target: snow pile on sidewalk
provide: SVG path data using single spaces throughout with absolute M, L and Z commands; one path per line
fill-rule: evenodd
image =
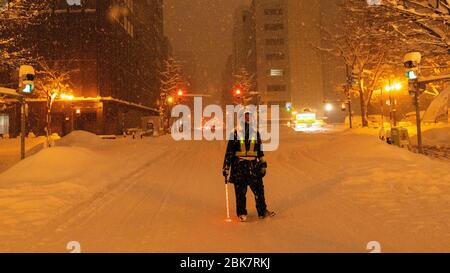
M 6 170 L 11 167 L 15 164 L 20 161 L 20 138 L 13 138 L 9 139 L 0 139 L 0 173 Z M 46 138 L 44 137 L 38 137 L 34 138 L 27 138 L 25 143 L 26 145 L 26 154 L 29 155 L 35 154 L 37 152 L 42 149 L 44 143 Z
M 445 127 L 447 128 L 436 128 L 425 131 L 423 135 L 424 137 L 424 141 L 425 145 L 441 146 L 450 147 L 450 127 Z
M 423 138 L 423 144 L 427 146 L 444 147 L 450 147 L 450 125 L 443 123 L 439 123 L 437 124 L 427 124 L 423 126 L 422 134 Z M 414 145 L 417 145 L 416 127 L 412 128 L 408 128 L 410 132 L 411 143 Z
M 101 145 L 104 143 L 97 135 L 84 131 L 74 131 L 60 140 L 56 142 L 56 146 L 77 147 L 96 147 Z
M 137 168 L 141 164 L 138 160 L 143 156 L 138 153 L 136 146 L 129 148 L 125 145 L 120 145 L 115 149 L 108 151 L 104 150 L 106 143 L 96 136 L 90 133 L 78 131 L 74 132 L 58 141 L 55 147 L 43 149 L 25 160 L 18 163 L 0 175 L 0 237 L 3 231 L 10 231 L 32 230 L 79 203 L 89 198 L 96 193 L 119 181 L 131 167 Z

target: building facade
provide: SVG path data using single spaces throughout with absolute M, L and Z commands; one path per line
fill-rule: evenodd
M 237 73 L 242 68 L 246 70 L 250 76 L 256 79 L 256 34 L 254 12 L 253 6 L 241 6 L 236 9 L 234 16 L 232 44 L 233 53 L 232 68 L 234 73 Z M 256 88 L 256 81 L 253 87 Z
M 263 104 L 274 105 L 280 105 L 283 109 L 288 102 L 292 102 L 293 90 L 291 90 L 290 79 L 291 73 L 290 64 L 288 16 L 288 4 L 286 0 L 255 0 L 253 2 L 256 30 L 256 45 L 257 67 L 257 82 L 258 90 L 261 95 L 261 100 Z
M 288 105 L 292 105 L 298 110 L 308 108 L 318 113 L 318 116 L 324 116 L 324 102 L 329 99 L 335 99 L 336 87 L 344 78 L 342 69 L 338 60 L 319 50 L 323 42 L 323 28 L 332 28 L 332 24 L 339 20 L 335 1 L 323 0 L 253 0 L 251 5 L 236 16 L 235 20 L 248 12 L 252 13 L 252 20 L 254 31 L 254 41 L 255 55 L 248 55 L 255 60 L 256 85 L 261 97 L 261 102 L 270 105 L 279 105 L 282 110 Z M 245 37 L 253 37 L 243 28 L 235 28 L 234 43 L 238 42 L 242 45 Z M 233 59 L 236 63 L 240 63 L 247 51 L 244 47 L 238 47 L 234 46 Z M 290 117 L 290 113 L 283 111 L 281 117 L 286 118 Z
M 159 114 L 157 103 L 159 96 L 159 72 L 168 53 L 168 48 L 163 29 L 163 0 L 84 0 L 78 1 L 52 0 L 49 17 L 44 23 L 32 27 L 31 36 L 36 45 L 36 54 L 52 69 L 64 70 L 70 73 L 69 85 L 73 92 L 73 99 L 69 101 L 57 98 L 52 108 L 52 132 L 64 135 L 74 130 L 84 130 L 99 134 L 120 134 L 127 128 L 140 127 L 142 117 Z M 46 98 L 36 97 L 28 101 L 29 109 L 28 114 L 29 130 L 37 135 L 45 133 Z M 18 107 L 9 107 L 11 135 L 18 135 Z

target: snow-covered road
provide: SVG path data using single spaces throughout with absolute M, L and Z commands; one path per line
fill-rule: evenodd
M 261 221 L 257 220 L 251 193 L 248 194 L 251 218 L 249 223 L 226 223 L 224 183 L 221 173 L 225 142 L 174 142 L 168 137 L 140 141 L 122 140 L 95 142 L 85 135 L 62 140 L 60 147 L 45 150 L 0 175 L 0 251 L 67 252 L 66 246 L 69 241 L 79 241 L 84 252 L 327 252 L 367 252 L 366 246 L 369 241 L 379 241 L 383 251 L 450 251 L 450 163 L 434 160 L 383 144 L 373 137 L 346 132 L 334 132 L 315 134 L 298 134 L 283 128 L 280 150 L 268 154 L 269 172 L 265 182 L 269 207 L 279 213 L 276 218 Z M 234 213 L 234 196 L 231 190 L 231 205 Z

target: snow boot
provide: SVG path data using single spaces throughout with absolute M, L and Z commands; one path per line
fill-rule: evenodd
M 277 214 L 276 213 L 272 211 L 266 210 L 265 214 L 261 216 L 259 216 L 259 219 L 263 219 L 271 217 L 273 217 Z
M 247 216 L 246 215 L 243 215 L 239 216 L 240 223 L 241 222 L 247 222 Z

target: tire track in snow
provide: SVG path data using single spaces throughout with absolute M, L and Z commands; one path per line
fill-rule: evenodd
M 159 202 L 159 206 L 155 211 L 151 218 L 153 222 L 158 222 L 161 217 L 161 213 L 166 209 L 170 198 L 169 198 L 174 188 L 178 183 L 182 182 L 186 182 L 187 173 L 180 173 L 174 177 L 173 176 L 167 177 L 167 174 L 159 173 L 162 177 L 158 179 L 172 180 L 172 181 L 165 190 L 163 195 Z M 186 166 L 183 167 L 186 169 L 192 170 L 194 165 L 198 164 L 197 158 L 186 161 L 186 155 L 201 155 L 197 149 L 197 145 L 192 145 L 188 144 L 183 144 L 186 146 L 182 148 L 182 152 L 179 151 L 176 158 L 171 158 L 171 165 L 175 167 L 178 165 L 186 165 L 186 163 L 189 163 L 189 168 Z M 149 225 L 150 229 L 146 233 L 147 235 L 146 240 L 151 239 L 151 237 L 156 238 L 166 235 L 167 231 L 160 225 Z M 167 164 L 163 165 L 167 167 Z
M 78 204 L 56 218 L 52 220 L 38 231 L 29 236 L 30 239 L 26 239 L 23 241 L 36 242 L 31 238 L 42 238 L 30 249 L 40 248 L 50 241 L 55 241 L 55 234 L 60 234 L 64 236 L 64 231 L 75 225 L 79 226 L 88 221 L 96 215 L 96 212 L 107 206 L 117 197 L 134 186 L 139 181 L 139 177 L 144 176 L 147 172 L 149 167 L 171 155 L 174 152 L 167 148 L 162 151 L 155 157 L 124 175 L 117 179 L 117 182 L 110 184 L 101 191 L 96 193 L 89 199 Z

